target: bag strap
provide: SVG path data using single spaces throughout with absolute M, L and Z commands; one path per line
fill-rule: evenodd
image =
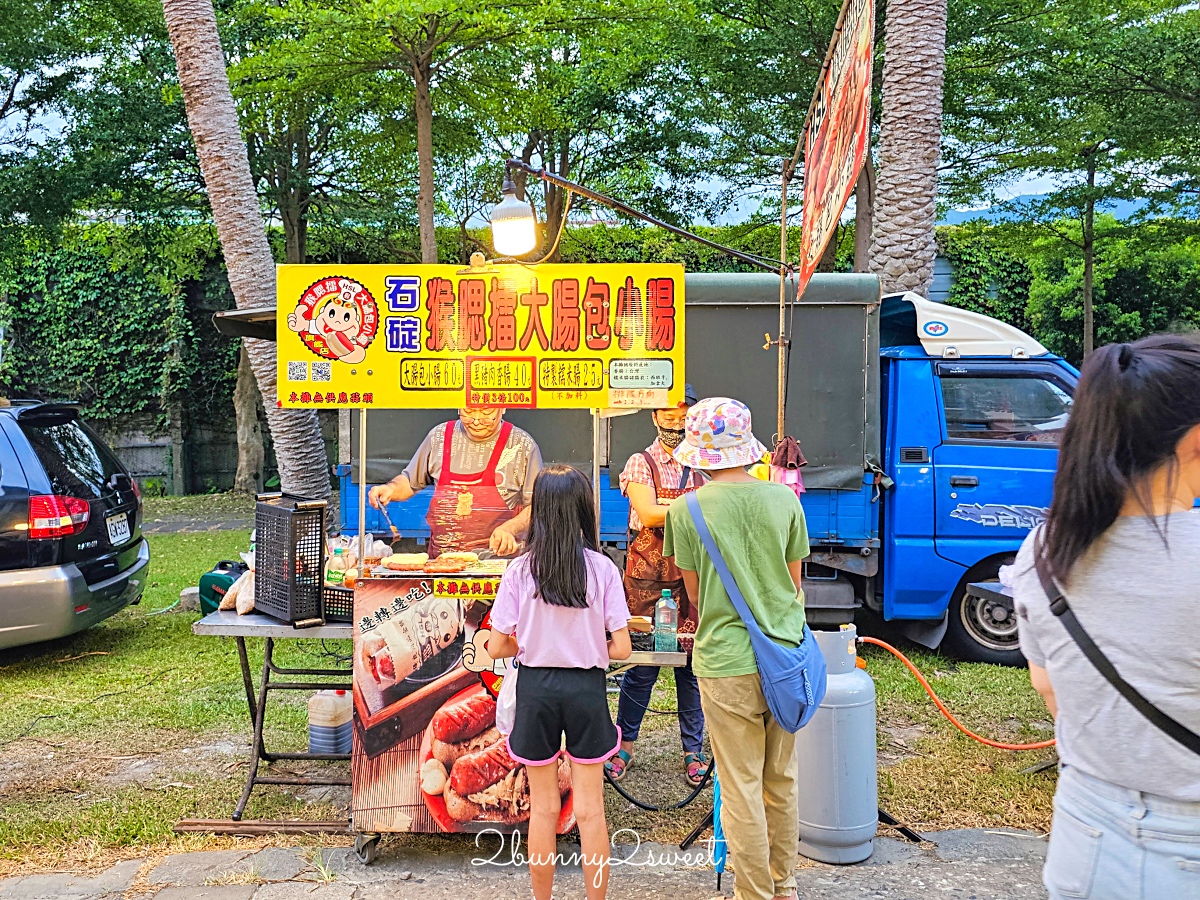
M 1039 542 L 1035 547 L 1035 567 L 1043 589 L 1050 601 L 1050 608 L 1086 657 L 1101 675 L 1132 705 L 1150 722 L 1173 739 L 1200 756 L 1200 736 L 1160 710 L 1121 677 L 1113 665 L 1082 627 L 1071 608 L 1064 594 L 1053 578 Z
M 742 594 L 725 561 L 708 527 L 699 503 L 697 492 L 693 491 L 684 495 L 686 504 L 699 536 L 710 558 L 731 601 L 749 631 L 762 634 L 761 629 L 747 605 Z
M 682 468 L 681 476 L 677 490 L 682 491 L 686 489 L 692 478 L 692 469 L 686 466 Z
M 658 468 L 650 453 L 646 451 L 642 451 L 640 455 L 642 456 L 647 466 L 651 476 L 656 500 L 661 488 L 658 470 Z

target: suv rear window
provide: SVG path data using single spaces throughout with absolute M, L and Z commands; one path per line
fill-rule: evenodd
M 18 419 L 20 428 L 28 439 L 48 476 L 54 493 L 89 500 L 97 499 L 112 489 L 109 486 L 114 475 L 124 474 L 124 469 L 111 451 L 78 420 L 59 416 L 43 418 L 24 416 Z

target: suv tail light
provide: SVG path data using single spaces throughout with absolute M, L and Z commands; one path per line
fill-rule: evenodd
M 49 539 L 69 536 L 82 532 L 87 525 L 90 515 L 90 505 L 88 501 L 76 498 L 56 495 L 36 495 L 29 498 L 29 537 L 33 539 Z

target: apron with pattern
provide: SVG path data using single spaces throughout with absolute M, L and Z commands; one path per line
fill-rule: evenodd
M 631 615 L 653 617 L 655 604 L 661 599 L 663 590 L 670 590 L 679 608 L 679 633 L 681 649 L 690 653 L 696 628 L 696 618 L 686 594 L 681 574 L 672 559 L 663 557 L 664 528 L 643 526 L 629 544 L 623 581 L 628 605 Z M 704 481 L 700 474 L 687 467 L 683 469 L 679 485 L 675 488 L 664 487 L 658 466 L 649 453 L 643 450 L 642 455 L 649 466 L 657 503 L 663 505 L 703 485 Z
M 516 516 L 521 508 L 509 509 L 496 485 L 497 468 L 513 427 L 511 423 L 505 422 L 497 435 L 495 447 L 484 471 L 470 474 L 454 473 L 451 468 L 453 435 L 456 423 L 450 422 L 446 426 L 441 469 L 426 518 L 431 534 L 428 547 L 429 557 L 434 558 L 444 552 L 459 551 L 479 551 L 488 547 L 491 534 L 498 527 Z

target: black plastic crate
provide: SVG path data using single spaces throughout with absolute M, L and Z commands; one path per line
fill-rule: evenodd
M 326 501 L 307 499 L 284 494 L 260 494 L 256 506 L 256 574 L 255 607 L 257 611 L 289 623 L 323 618 L 322 590 L 324 579 L 325 525 Z
M 354 590 L 347 588 L 325 584 L 323 588 L 324 617 L 327 622 L 349 623 L 354 621 Z

